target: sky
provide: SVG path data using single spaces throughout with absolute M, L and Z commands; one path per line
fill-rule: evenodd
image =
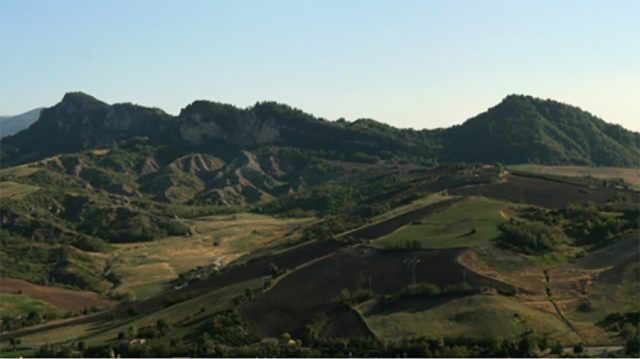
M 198 98 L 247 107 L 264 100 L 280 101 L 329 120 L 371 118 L 400 127 L 435 128 L 456 125 L 498 103 L 506 94 L 526 94 L 574 104 L 608 121 L 639 131 L 640 123 L 640 1 L 546 0 L 428 0 L 350 1 L 275 0 L 271 1 L 119 0 L 1 0 L 0 5 L 0 114 L 13 115 L 59 102 L 67 91 L 83 91 L 108 103 L 129 102 L 161 108 L 173 115 Z

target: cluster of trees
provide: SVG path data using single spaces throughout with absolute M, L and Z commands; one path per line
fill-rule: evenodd
M 358 289 L 351 291 L 347 288 L 343 288 L 341 291 L 341 302 L 348 306 L 353 306 L 366 301 L 374 297 L 374 293 L 370 290 L 362 289 Z
M 184 272 L 179 273 L 178 277 L 173 282 L 174 285 L 179 286 L 192 283 L 202 278 L 207 278 L 214 275 L 218 274 L 218 268 L 214 265 L 210 265 L 206 266 L 200 266 L 196 267 Z
M 464 281 L 458 283 L 452 284 L 442 288 L 430 283 L 419 283 L 410 285 L 401 291 L 391 295 L 386 296 L 384 299 L 383 304 L 389 305 L 407 299 L 419 298 L 421 299 L 434 298 L 440 296 L 463 296 L 477 294 L 489 290 L 488 288 L 480 287 L 473 287 Z
M 562 354 L 563 346 L 546 335 L 530 332 L 512 339 L 493 338 L 479 339 L 461 337 L 433 338 L 410 338 L 397 341 L 381 341 L 371 338 L 336 339 L 328 338 L 316 338 L 306 342 L 298 340 L 280 340 L 267 343 L 233 346 L 218 343 L 208 339 L 206 335 L 189 343 L 179 339 L 152 339 L 143 344 L 122 341 L 115 344 L 105 344 L 86 348 L 83 343 L 75 346 L 44 345 L 35 354 L 39 357 L 69 357 L 74 354 L 86 357 L 211 357 L 420 357 L 533 357 L 538 356 L 543 352 L 550 352 L 557 355 Z
M 160 216 L 151 216 L 147 214 L 143 214 L 123 207 L 111 208 L 113 207 L 98 207 L 86 206 L 78 216 L 78 230 L 89 235 L 101 238 L 107 241 L 116 243 L 123 242 L 131 242 L 148 241 L 172 235 L 182 235 L 190 233 L 189 227 L 180 221 L 168 219 Z
M 203 326 L 203 335 L 201 339 L 205 344 L 209 345 L 220 344 L 234 346 L 242 346 L 257 342 L 260 338 L 245 322 L 236 309 L 231 309 L 217 314 Z M 246 296 L 253 295 L 249 291 Z
M 111 283 L 102 276 L 102 268 L 87 254 L 64 242 L 62 238 L 53 237 L 49 242 L 39 242 L 33 239 L 23 237 L 2 228 L 0 234 L 2 241 L 0 248 L 0 255 L 3 259 L 0 263 L 0 276 L 4 276 L 24 279 L 42 285 L 58 285 L 62 284 L 84 289 L 93 290 L 99 292 L 104 292 L 112 287 Z
M 59 313 L 52 311 L 41 312 L 37 310 L 32 310 L 27 313 L 26 317 L 22 315 L 16 316 L 2 316 L 0 330 L 3 332 L 7 331 L 11 331 L 19 329 L 23 327 L 35 325 L 40 324 L 45 321 L 56 319 L 60 317 Z
M 127 333 L 123 332 L 118 332 L 118 340 L 122 341 L 128 339 L 138 339 L 142 338 L 147 339 L 161 338 L 171 333 L 172 327 L 163 319 L 158 319 L 154 325 L 145 326 L 135 329 L 133 327 L 129 327 Z
M 274 200 L 259 208 L 259 212 L 289 216 L 315 216 L 324 217 L 325 220 L 314 225 L 307 229 L 303 235 L 303 239 L 308 240 L 320 238 L 329 238 L 335 234 L 340 233 L 363 224 L 369 219 L 388 210 L 393 206 L 400 205 L 387 195 L 411 189 L 412 184 L 393 175 L 381 175 L 362 179 L 354 179 L 335 182 L 323 186 L 298 193 L 281 197 Z M 411 197 L 408 201 L 415 199 Z
M 445 141 L 442 157 L 452 161 L 478 161 L 488 163 L 499 161 L 509 164 L 518 163 L 574 164 L 613 166 L 637 166 L 640 136 L 617 125 L 608 124 L 596 117 L 578 108 L 550 100 L 542 100 L 528 96 L 510 95 L 498 105 L 458 126 L 454 126 L 441 132 L 441 136 Z
M 498 229 L 501 231 L 501 235 L 497 239 L 498 244 L 506 248 L 528 254 L 540 254 L 548 252 L 552 250 L 558 242 L 558 235 L 554 233 L 553 229 L 540 222 L 527 222 L 519 220 L 510 219 L 510 220 L 502 223 L 498 225 Z
M 567 235 L 576 240 L 576 243 L 582 245 L 591 245 L 597 247 L 607 245 L 625 233 L 640 227 L 640 209 L 622 209 L 614 210 L 609 208 L 604 211 L 593 203 L 577 203 L 568 205 L 567 207 L 555 210 L 549 210 L 530 208 L 523 212 L 523 216 L 527 219 L 534 221 L 543 223 L 547 226 L 561 228 Z
M 582 244 L 588 244 L 598 246 L 610 244 L 615 239 L 625 232 L 640 227 L 640 210 L 636 209 L 626 210 L 620 212 L 602 213 L 594 204 L 588 203 L 586 204 L 573 204 L 568 206 L 564 209 L 558 211 L 558 214 L 568 221 L 565 227 L 565 232 L 576 239 Z
M 609 314 L 602 322 L 598 323 L 610 331 L 617 332 L 624 341 L 625 353 L 631 357 L 640 357 L 640 312 L 636 311 L 637 312 L 632 312 L 622 313 L 616 312 Z

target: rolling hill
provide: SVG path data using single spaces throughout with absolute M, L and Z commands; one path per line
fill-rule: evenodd
M 28 130 L 3 139 L 0 143 L 0 153 L 4 167 L 38 160 L 56 154 L 108 147 L 119 141 L 140 137 L 146 138 L 152 146 L 169 146 L 174 152 L 210 154 L 227 160 L 239 151 L 276 147 L 310 151 L 323 158 L 373 163 L 381 161 L 440 162 L 530 163 L 612 166 L 636 166 L 640 152 L 640 134 L 606 122 L 576 107 L 553 101 L 518 95 L 509 95 L 498 105 L 460 125 L 445 129 L 429 130 L 399 129 L 364 118 L 353 122 L 324 120 L 285 105 L 272 102 L 262 102 L 245 109 L 209 101 L 196 101 L 184 108 L 178 116 L 172 116 L 160 110 L 126 103 L 109 105 L 88 95 L 76 92 L 66 94 L 59 104 L 43 110 L 39 120 Z
M 44 356 L 242 356 L 425 356 L 530 356 L 563 353 L 563 346 L 583 344 L 619 345 L 637 329 L 622 328 L 637 310 L 637 259 L 638 195 L 623 179 L 588 177 L 594 165 L 634 166 L 639 158 L 638 134 L 607 123 L 573 106 L 512 94 L 496 106 L 456 127 L 434 130 L 399 129 L 367 119 L 329 122 L 285 105 L 265 101 L 245 109 L 208 101 L 194 101 L 176 117 L 157 109 L 127 103 L 110 105 L 83 93 L 68 93 L 59 104 L 43 110 L 39 119 L 26 130 L 0 140 L 0 277 L 7 283 L 19 283 L 1 293 L 5 301 L 0 352 Z M 572 178 L 506 167 L 500 163 L 583 164 L 582 170 Z M 73 291 L 78 305 L 68 309 L 50 301 Z M 606 292 L 617 293 L 618 313 L 606 305 Z
M 443 137 L 448 160 L 457 161 L 464 161 L 520 163 L 569 164 L 609 166 L 635 166 L 639 165 L 640 134 L 626 130 L 620 126 L 607 123 L 579 108 L 549 100 L 543 100 L 527 96 L 510 95 L 506 97 L 500 104 L 458 126 L 444 130 Z

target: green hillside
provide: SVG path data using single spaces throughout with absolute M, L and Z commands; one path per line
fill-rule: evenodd
M 471 246 L 483 244 L 499 236 L 497 225 L 505 219 L 502 213 L 510 204 L 506 202 L 497 201 L 479 197 L 474 197 L 454 205 L 441 212 L 431 215 L 408 226 L 388 236 L 375 241 L 376 245 L 387 248 L 405 247 L 414 243 L 419 243 L 422 248 L 449 248 Z
M 610 166 L 637 166 L 640 153 L 640 134 L 629 131 L 617 125 L 609 124 L 579 108 L 551 100 L 544 100 L 528 96 L 512 95 L 506 97 L 500 104 L 458 126 L 447 129 L 443 133 L 445 156 L 448 160 L 486 162 L 564 164 Z
M 422 163 L 447 162 L 483 162 L 565 164 L 611 166 L 636 166 L 640 148 L 640 134 L 606 122 L 576 107 L 554 101 L 518 95 L 507 96 L 500 104 L 458 126 L 436 130 L 399 129 L 368 119 L 360 119 L 354 122 L 325 120 L 286 105 L 272 102 L 261 102 L 245 109 L 210 101 L 197 101 L 185 107 L 177 117 L 159 110 L 126 103 L 109 105 L 83 93 L 67 93 L 58 105 L 43 110 L 39 119 L 28 130 L 0 140 L 0 155 L 4 166 L 34 161 L 59 153 L 69 153 L 95 148 L 108 147 L 119 141 L 141 136 L 154 146 L 164 146 L 167 154 L 205 153 L 226 159 L 239 151 L 274 146 L 311 151 L 321 158 L 369 163 L 407 161 Z M 190 185 L 195 183 L 174 178 L 168 180 Z

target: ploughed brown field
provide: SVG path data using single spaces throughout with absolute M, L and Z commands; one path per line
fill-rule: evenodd
M 37 285 L 23 280 L 4 277 L 0 279 L 0 293 L 13 294 L 22 294 L 51 304 L 63 310 L 76 311 L 80 309 L 93 307 L 98 308 L 105 308 L 115 305 L 115 302 L 104 298 L 94 292 L 87 291 L 73 290 L 56 287 L 44 286 Z
M 461 266 L 457 261 L 457 257 L 464 249 L 453 249 L 385 252 L 366 246 L 358 246 L 341 249 L 334 254 L 286 275 L 273 287 L 242 307 L 242 312 L 252 326 L 265 336 L 278 336 L 285 332 L 300 335 L 305 325 L 320 313 L 335 312 L 342 315 L 337 309 L 341 304 L 341 291 L 346 288 L 352 291 L 359 289 L 368 289 L 377 294 L 388 295 L 400 291 L 414 281 L 410 262 L 419 260 L 415 268 L 415 279 L 417 283 L 424 282 L 434 284 L 442 288 L 465 281 L 470 285 L 476 287 L 492 287 L 502 292 L 515 293 L 514 287 L 477 274 Z M 352 331 L 355 335 L 368 332 L 365 328 L 342 328 L 339 323 L 354 325 L 359 322 L 348 317 L 342 320 L 338 318 L 329 318 L 332 327 L 331 332 L 342 334 Z
M 525 203 L 550 208 L 560 208 L 576 202 L 591 202 L 602 205 L 606 204 L 618 194 L 623 194 L 629 199 L 625 206 L 637 208 L 638 196 L 636 192 L 621 190 L 613 188 L 594 188 L 553 180 L 517 175 L 508 175 L 505 181 L 497 183 L 457 188 L 449 190 L 449 194 L 467 196 L 472 195 L 489 197 L 519 203 Z

